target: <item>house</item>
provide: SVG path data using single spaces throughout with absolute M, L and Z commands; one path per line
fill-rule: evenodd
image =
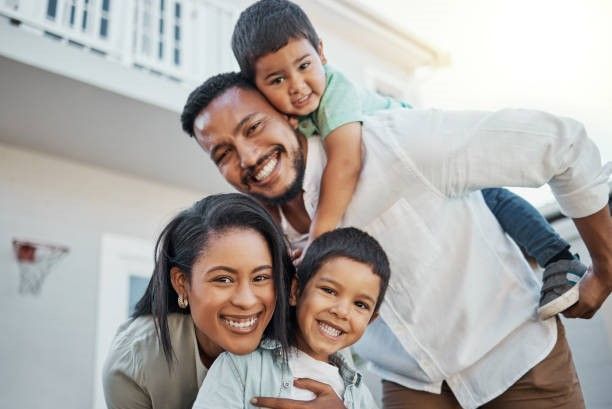
M 237 68 L 228 44 L 236 17 L 249 0 L 1 0 L 0 5 L 0 223 L 0 262 L 4 279 L 0 306 L 6 313 L 0 320 L 3 334 L 0 338 L 0 407 L 104 408 L 100 387 L 100 367 L 118 323 L 126 319 L 131 305 L 151 270 L 154 238 L 173 214 L 207 194 L 230 190 L 201 150 L 180 130 L 179 115 L 190 89 L 212 74 Z M 305 0 L 300 2 L 311 16 L 324 41 L 328 57 L 350 77 L 378 91 L 419 103 L 419 85 L 413 74 L 419 67 L 434 67 L 445 63 L 445 55 L 424 41 L 347 0 Z M 18 263 L 10 243 L 16 238 L 36 243 L 51 243 L 68 247 L 69 254 L 52 266 L 37 264 L 38 271 L 26 271 L 24 263 Z M 24 279 L 41 281 L 37 292 L 32 281 L 20 283 Z M 39 247 L 38 260 L 46 247 Z

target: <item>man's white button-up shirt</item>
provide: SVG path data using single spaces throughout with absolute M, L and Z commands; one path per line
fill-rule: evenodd
M 536 187 L 548 183 L 565 214 L 572 218 L 588 216 L 603 208 L 608 202 L 608 181 L 612 168 L 610 163 L 602 167 L 599 153 L 579 122 L 536 111 L 506 110 L 495 112 L 416 110 L 381 111 L 363 121 L 364 164 L 360 180 L 342 224 L 363 228 L 379 241 L 389 256 L 392 272 L 389 288 L 380 312 L 383 319 L 406 351 L 418 365 L 421 376 L 406 383 L 408 387 L 436 391 L 445 380 L 463 407 L 475 408 L 499 395 L 548 354 L 556 341 L 556 320 L 538 321 L 536 315 L 540 284 L 513 242 L 506 237 L 478 191 L 485 187 L 516 186 Z M 322 172 L 327 160 L 319 138 L 309 138 L 304 190 L 305 207 L 312 218 L 316 210 Z M 283 218 L 283 226 L 291 241 L 298 242 L 301 238 Z M 374 355 L 385 351 L 371 351 Z

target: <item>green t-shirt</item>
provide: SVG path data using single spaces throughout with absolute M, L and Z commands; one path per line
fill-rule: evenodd
M 382 110 L 397 108 L 411 108 L 410 104 L 393 99 L 353 85 L 341 72 L 326 64 L 324 67 L 326 75 L 326 87 L 322 96 L 317 110 L 307 116 L 299 118 L 299 129 L 306 137 L 317 135 L 324 139 L 335 129 L 345 124 L 355 122 L 362 122 L 364 116 Z

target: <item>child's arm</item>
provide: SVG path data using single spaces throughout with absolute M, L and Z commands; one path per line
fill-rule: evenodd
M 546 220 L 530 203 L 506 189 L 500 188 L 482 189 L 483 196 L 487 205 L 505 232 L 530 255 L 534 257 L 540 266 L 545 267 L 549 262 L 554 261 L 558 258 L 573 258 L 568 250 L 570 245 L 558 235 Z M 558 257 L 563 255 L 567 257 Z
M 323 142 L 327 158 L 327 163 L 323 172 L 318 205 L 315 215 L 311 223 L 309 238 L 311 242 L 320 235 L 335 228 L 339 225 L 350 202 L 360 174 L 362 162 L 361 141 L 361 122 L 350 122 L 335 129 L 327 135 Z

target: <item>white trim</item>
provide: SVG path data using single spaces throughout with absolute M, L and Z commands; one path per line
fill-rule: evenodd
M 106 409 L 103 392 L 101 375 L 105 359 L 118 326 L 128 318 L 129 276 L 135 276 L 150 277 L 153 267 L 153 247 L 151 243 L 141 239 L 111 234 L 103 234 L 101 240 L 99 279 L 95 367 L 93 393 L 94 400 L 93 409 Z

